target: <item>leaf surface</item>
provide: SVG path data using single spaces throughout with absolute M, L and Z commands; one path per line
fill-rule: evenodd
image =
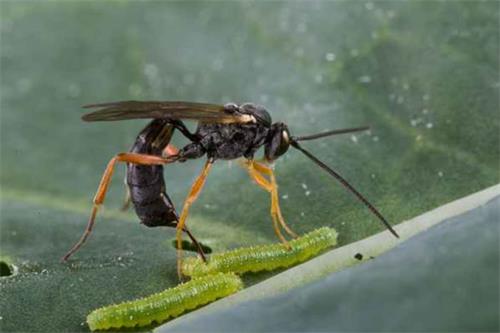
M 17 276 L 1 278 L 0 323 L 3 331 L 86 331 L 85 315 L 97 306 L 150 294 L 176 284 L 175 253 L 171 243 L 174 231 L 141 227 L 133 214 L 117 212 L 123 197 L 123 165 L 118 168 L 92 238 L 67 266 L 58 261 L 84 230 L 91 207 L 91 200 L 107 161 L 118 152 L 127 151 L 145 121 L 90 124 L 81 122 L 81 105 L 118 100 L 181 100 L 216 103 L 253 101 L 267 106 L 274 120 L 287 123 L 293 135 L 306 135 L 332 129 L 369 125 L 372 132 L 304 142 L 304 146 L 344 176 L 394 224 L 499 182 L 500 154 L 498 6 L 497 2 L 316 2 L 309 4 L 298 2 L 153 2 L 145 4 L 133 2 L 0 2 L 0 69 L 1 214 L 0 255 L 3 261 L 19 268 Z M 297 151 L 293 150 L 276 162 L 276 174 L 280 187 L 281 207 L 288 224 L 301 234 L 324 225 L 336 228 L 342 246 L 384 229 L 363 205 Z M 209 176 L 205 190 L 192 209 L 188 223 L 201 241 L 215 250 L 275 241 L 269 214 L 269 196 L 252 183 L 237 163 L 217 162 Z M 203 162 L 199 160 L 167 167 L 165 173 L 168 192 L 179 209 Z M 261 274 L 245 278 L 248 286 L 273 274 Z M 173 142 L 180 147 L 188 142 L 177 135 Z

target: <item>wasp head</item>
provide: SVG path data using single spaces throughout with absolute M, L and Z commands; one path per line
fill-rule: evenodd
M 288 149 L 290 145 L 290 136 L 288 128 L 284 123 L 277 122 L 277 123 L 272 124 L 266 141 L 265 148 L 264 156 L 267 161 L 271 162 L 275 160 L 285 153 Z

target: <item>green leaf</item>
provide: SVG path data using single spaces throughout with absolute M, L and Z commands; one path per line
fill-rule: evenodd
M 238 295 L 207 307 L 194 315 L 189 315 L 166 324 L 156 331 L 161 332 L 233 332 L 236 326 L 239 332 L 267 332 L 276 331 L 299 332 L 390 331 L 406 332 L 425 331 L 454 332 L 459 331 L 499 331 L 499 256 L 498 249 L 500 212 L 498 208 L 500 203 L 499 188 L 497 186 L 494 198 L 470 211 L 446 220 L 400 245 L 382 256 L 374 258 L 362 265 L 333 274 L 320 281 L 307 284 L 284 293 L 262 295 L 258 298 L 247 292 L 250 297 L 248 301 Z M 272 278 L 275 287 L 286 281 L 288 271 Z M 342 256 L 342 249 L 331 251 L 330 259 Z M 410 221 L 413 228 L 417 227 L 421 219 Z M 267 282 L 261 289 L 270 289 Z M 363 247 L 364 240 L 358 245 L 358 249 Z M 251 287 L 258 291 L 260 286 Z M 302 270 L 302 274 L 307 274 L 307 270 Z
M 275 121 L 287 122 L 293 135 L 306 135 L 329 129 L 371 125 L 371 132 L 307 142 L 303 145 L 346 178 L 394 224 L 499 182 L 500 158 L 498 2 L 442 2 L 207 2 L 45 2 L 41 3 L 4 1 L 0 3 L 0 112 L 1 257 L 18 274 L 0 279 L 0 324 L 3 331 L 88 331 L 83 323 L 87 312 L 99 306 L 146 295 L 176 285 L 175 252 L 171 244 L 174 231 L 141 227 L 133 214 L 117 212 L 123 197 L 123 165 L 118 168 L 92 238 L 67 266 L 58 261 L 85 229 L 92 198 L 107 161 L 118 152 L 127 151 L 145 121 L 83 124 L 80 106 L 88 103 L 130 99 L 185 100 L 222 103 L 252 101 L 266 105 Z M 324 225 L 336 228 L 341 246 L 383 230 L 383 226 L 363 205 L 297 151 L 292 150 L 275 164 L 283 213 L 289 225 L 300 234 Z M 240 246 L 276 241 L 269 216 L 269 196 L 251 182 L 243 169 L 218 160 L 188 221 L 198 238 L 215 251 Z M 168 192 L 179 209 L 203 162 L 199 160 L 167 167 L 165 173 Z M 274 273 L 246 277 L 247 286 L 261 281 Z M 178 147 L 187 143 L 179 136 L 173 139 Z

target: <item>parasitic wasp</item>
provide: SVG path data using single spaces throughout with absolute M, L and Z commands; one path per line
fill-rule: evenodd
M 275 233 L 285 246 L 290 247 L 281 229 L 293 238 L 298 237 L 285 222 L 280 209 L 277 185 L 271 163 L 287 152 L 290 146 L 302 153 L 339 182 L 359 199 L 385 226 L 394 236 L 399 237 L 397 233 L 375 207 L 345 179 L 303 147 L 300 142 L 342 134 L 367 130 L 368 126 L 328 131 L 305 136 L 292 136 L 287 125 L 281 122 L 273 123 L 270 114 L 264 107 L 251 103 L 238 105 L 233 103 L 223 105 L 174 101 L 120 101 L 83 106 L 97 110 L 81 117 L 85 121 L 113 121 L 144 118 L 153 119 L 139 134 L 129 152 L 116 154 L 110 161 L 105 170 L 93 201 L 94 205 L 85 231 L 79 240 L 62 259 L 66 260 L 81 247 L 91 233 L 99 206 L 103 204 L 115 166 L 119 161 L 127 164 L 126 182 L 128 186 L 128 197 L 142 223 L 149 227 L 165 226 L 177 228 L 176 238 L 178 249 L 178 272 L 181 277 L 181 254 L 182 232 L 186 233 L 193 243 L 202 259 L 205 259 L 202 247 L 186 226 L 186 221 L 190 207 L 195 201 L 203 187 L 212 165 L 216 160 L 230 160 L 243 158 L 245 167 L 253 180 L 271 195 L 271 216 Z M 179 216 L 167 193 L 163 175 L 163 165 L 200 158 L 204 156 L 207 158 L 201 173 L 194 182 L 184 204 L 181 214 Z M 191 142 L 179 150 L 171 145 L 170 141 L 176 129 Z M 185 120 L 198 121 L 197 129 L 193 133 L 183 124 Z M 264 146 L 264 160 L 254 160 L 255 151 Z

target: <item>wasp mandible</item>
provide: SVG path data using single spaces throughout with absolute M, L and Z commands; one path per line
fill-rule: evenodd
M 396 232 L 376 208 L 345 179 L 300 145 L 300 141 L 313 140 L 339 134 L 363 131 L 369 127 L 360 127 L 328 131 L 306 136 L 292 136 L 287 125 L 281 122 L 273 123 L 269 112 L 262 106 L 251 103 L 240 104 L 230 103 L 223 105 L 176 101 L 120 101 L 116 102 L 87 105 L 83 108 L 95 108 L 99 110 L 83 115 L 82 120 L 87 121 L 112 121 L 147 118 L 153 119 L 139 134 L 130 152 L 117 154 L 109 163 L 104 173 L 93 201 L 94 203 L 87 227 L 81 238 L 62 259 L 66 260 L 81 247 L 91 233 L 99 206 L 103 204 L 117 161 L 127 163 L 127 183 L 131 201 L 140 220 L 148 227 L 164 226 L 177 228 L 176 237 L 178 252 L 178 271 L 180 276 L 182 232 L 186 232 L 197 248 L 200 255 L 204 259 L 203 249 L 186 227 L 186 221 L 190 208 L 202 190 L 211 167 L 216 160 L 244 159 L 244 165 L 252 179 L 262 188 L 271 194 L 271 216 L 275 233 L 285 246 L 289 246 L 281 228 L 291 237 L 297 237 L 296 233 L 286 224 L 280 209 L 277 182 L 270 164 L 288 151 L 290 146 L 301 152 L 323 170 L 333 177 L 358 198 L 385 226 L 394 236 L 399 237 Z M 204 156 L 207 158 L 201 173 L 194 182 L 186 199 L 180 217 L 176 212 L 174 206 L 167 194 L 163 174 L 163 165 L 200 158 Z M 179 150 L 170 145 L 171 137 L 176 129 L 191 142 Z M 193 133 L 184 125 L 183 120 L 193 120 L 198 122 L 197 130 Z M 254 156 L 257 150 L 264 146 L 264 160 L 256 160 Z

